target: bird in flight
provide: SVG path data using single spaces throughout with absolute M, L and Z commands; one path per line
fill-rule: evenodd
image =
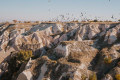
M 83 13 L 81 11 L 81 16 L 83 16 Z
M 113 19 L 114 18 L 113 14 L 111 18 Z
M 50 1 L 52 0 L 48 0 L 48 3 L 52 2 Z

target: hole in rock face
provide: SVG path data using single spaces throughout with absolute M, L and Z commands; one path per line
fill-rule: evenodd
M 120 53 L 120 50 L 118 50 L 116 51 Z
M 80 59 L 81 55 L 80 53 L 74 53 L 76 52 L 73 53 L 72 51 L 68 57 L 68 62 L 77 63 L 81 63 Z
M 81 63 L 81 61 L 76 59 L 69 59 L 68 62 L 77 63 Z
M 70 80 L 70 77 L 68 76 L 64 76 L 64 78 L 63 76 L 61 80 Z

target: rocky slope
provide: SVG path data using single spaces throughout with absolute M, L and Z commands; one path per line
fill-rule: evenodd
M 118 78 L 120 75 L 120 23 L 41 23 L 39 24 L 1 24 L 0 27 L 0 78 L 3 80 L 96 80 L 91 77 L 97 78 L 99 80 L 119 80 Z M 5 78 L 5 74 L 11 70 L 10 63 L 12 57 L 13 52 L 18 52 L 21 50 L 32 50 L 34 57 L 27 62 L 22 64 L 21 65 L 14 73 L 8 74 L 11 75 L 7 78 Z

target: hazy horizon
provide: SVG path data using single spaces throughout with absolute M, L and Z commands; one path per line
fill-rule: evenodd
M 116 20 L 120 19 L 120 8 L 119 6 L 120 0 L 111 0 L 109 3 L 109 0 L 90 0 L 92 1 L 84 0 L 85 1 L 81 0 L 1 0 L 0 5 L 0 21 L 10 21 L 14 20 L 14 19 L 23 21 L 27 20 L 29 21 L 33 21 L 40 20 L 38 21 L 45 20 L 51 20 L 56 19 L 63 20 L 62 18 L 63 16 L 61 15 L 64 15 L 65 19 L 74 20 L 74 18 L 80 20 L 82 20 L 86 18 L 89 19 L 97 19 L 95 18 L 102 20 Z M 113 18 L 110 17 L 114 16 L 113 17 Z

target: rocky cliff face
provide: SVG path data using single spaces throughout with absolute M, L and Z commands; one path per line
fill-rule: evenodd
M 10 76 L 9 80 L 62 80 L 96 80 L 92 77 L 99 79 L 97 80 L 120 80 L 115 76 L 119 77 L 120 75 L 120 40 L 120 23 L 42 23 L 34 25 L 28 24 L 6 24 L 0 25 L 0 74 L 0 78 L 4 80 L 8 80 L 5 77 L 5 73 L 11 70 L 9 64 L 9 60 L 10 62 L 13 53 L 11 52 L 17 52 L 21 50 L 32 50 L 33 54 L 35 57 L 31 59 L 27 62 L 22 64 L 21 65 L 15 73 L 11 73 Z

